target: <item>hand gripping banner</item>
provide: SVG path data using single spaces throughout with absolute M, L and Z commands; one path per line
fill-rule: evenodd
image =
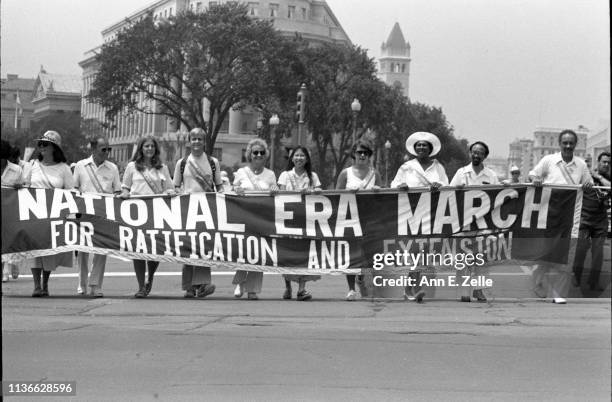
M 325 191 L 319 194 L 280 193 L 275 195 L 253 194 L 242 196 L 207 193 L 165 197 L 121 199 L 106 195 L 84 194 L 66 190 L 26 189 L 2 189 L 2 260 L 8 261 L 74 250 L 135 258 L 210 266 L 218 270 L 240 269 L 300 274 L 355 273 L 361 269 L 393 265 L 401 269 L 413 269 L 418 266 L 444 266 L 468 263 L 466 258 L 486 264 L 509 260 L 537 260 L 568 264 L 573 258 L 572 245 L 578 234 L 582 194 L 579 188 L 519 185 L 510 187 L 492 186 L 441 189 L 440 193 L 422 189 L 355 192 Z

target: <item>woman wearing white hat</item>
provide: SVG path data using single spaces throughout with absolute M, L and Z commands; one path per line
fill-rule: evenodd
M 61 138 L 60 134 L 54 131 L 46 131 L 37 143 L 38 154 L 37 159 L 27 166 L 24 172 L 24 179 L 25 185 L 30 187 L 51 189 L 55 188 L 64 189 L 73 189 L 73 176 L 64 154 L 61 148 Z M 31 297 L 42 297 L 49 296 L 48 287 L 48 282 L 51 272 L 55 270 L 58 266 L 72 267 L 72 252 L 65 252 L 54 255 L 34 258 L 31 270 L 33 275 L 34 285 L 34 291 Z
M 409 153 L 416 157 L 404 163 L 399 169 L 391 184 L 391 188 L 428 187 L 433 191 L 437 191 L 440 187 L 449 183 L 444 167 L 437 160 L 431 158 L 440 152 L 441 148 L 441 144 L 438 138 L 434 134 L 426 132 L 415 132 L 409 136 L 406 142 L 406 148 Z M 415 300 L 420 303 L 423 299 L 425 292 L 420 286 L 415 287 L 407 286 L 405 290 L 405 298 L 409 300 Z M 417 284 L 420 280 L 420 272 L 411 272 L 410 276 L 414 278 Z

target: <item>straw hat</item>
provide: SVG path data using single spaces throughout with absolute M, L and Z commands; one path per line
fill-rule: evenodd
M 409 153 L 416 156 L 416 152 L 414 148 L 415 144 L 420 141 L 425 141 L 431 144 L 433 149 L 429 156 L 437 155 L 441 149 L 441 144 L 437 136 L 431 133 L 427 132 L 416 132 L 411 134 L 406 141 L 406 148 Z
M 49 142 L 54 144 L 59 148 L 61 149 L 61 141 L 62 143 L 61 137 L 59 133 L 55 131 L 50 130 L 46 132 L 37 140 L 38 142 L 42 141 Z
M 520 170 L 516 165 L 512 165 L 514 166 L 511 166 L 510 171 L 511 172 L 520 172 Z

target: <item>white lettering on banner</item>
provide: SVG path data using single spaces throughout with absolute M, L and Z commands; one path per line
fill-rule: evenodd
M 222 261 L 242 263 L 247 262 L 254 265 L 267 265 L 278 266 L 278 252 L 276 239 L 269 239 L 252 236 L 245 237 L 244 235 L 231 233 L 217 233 L 186 231 L 168 231 L 135 229 L 124 226 L 119 226 L 119 250 L 147 254 L 157 255 L 157 243 L 164 246 L 163 255 L 174 257 L 186 257 L 194 259 L 209 259 L 215 261 Z M 346 265 L 348 268 L 348 254 L 346 254 Z
M 323 237 L 333 237 L 332 231 L 329 225 L 329 220 L 333 212 L 333 208 L 329 198 L 321 195 L 310 195 L 305 197 L 306 229 L 307 236 L 316 236 L 316 226 L 318 223 Z M 317 206 L 321 206 L 319 210 L 317 210 Z
M 182 230 L 182 217 L 180 201 L 180 197 L 174 197 L 170 199 L 170 208 L 169 208 L 165 198 L 152 198 L 153 222 L 154 228 L 161 229 L 166 229 L 164 223 L 167 224 L 170 229 L 175 230 Z
M 410 233 L 414 234 L 418 233 L 425 234 L 431 234 L 431 216 L 430 214 L 431 192 L 421 193 L 416 209 L 412 211 L 407 193 L 402 193 L 398 194 L 398 235 L 403 236 L 408 236 L 407 224 L 410 226 Z M 421 230 L 419 233 L 419 226 Z
M 478 229 L 486 229 L 487 225 L 484 218 L 488 213 L 490 209 L 490 200 L 488 196 L 484 191 L 478 190 L 471 190 L 464 193 L 464 204 L 463 227 L 463 231 L 470 231 L 472 222 L 475 218 Z M 476 199 L 480 200 L 480 206 L 475 206 L 474 203 Z
M 108 220 L 115 221 L 115 199 L 112 197 L 105 197 L 106 216 Z
M 214 231 L 215 227 L 206 195 L 205 193 L 198 193 L 190 195 L 190 196 L 186 222 L 186 229 L 191 230 L 195 229 L 198 222 L 204 222 L 206 229 Z
M 300 236 L 304 232 L 299 228 L 289 228 L 285 226 L 285 221 L 293 219 L 293 212 L 285 210 L 284 207 L 286 203 L 301 203 L 302 199 L 301 194 L 284 194 L 274 197 L 275 213 L 275 219 L 276 233 L 282 235 L 293 235 Z
M 36 195 L 34 199 L 28 189 L 22 189 L 18 191 L 19 217 L 21 221 L 30 219 L 30 212 L 38 219 L 47 219 L 48 217 L 46 199 L 46 189 L 36 189 L 35 192 Z
M 96 200 L 101 200 L 102 196 L 97 194 L 89 193 L 80 193 L 82 194 L 76 196 L 84 200 L 85 208 L 85 212 L 86 214 L 95 215 L 95 209 L 93 201 Z
M 72 246 L 76 245 L 89 247 L 93 247 L 93 241 L 94 229 L 93 224 L 89 222 L 55 221 L 50 221 L 51 233 L 51 248 L 56 248 L 60 245 Z M 62 240 L 59 244 L 58 242 L 58 238 Z
M 147 222 L 148 218 L 148 210 L 147 205 L 145 201 L 141 199 L 130 199 L 124 200 L 121 204 L 120 211 L 121 219 L 126 223 L 131 226 L 142 226 Z M 132 218 L 131 211 L 134 210 L 130 207 L 135 206 L 136 218 Z
M 456 233 L 460 231 L 459 216 L 455 192 L 449 191 L 442 191 L 439 196 L 433 230 L 434 233 L 442 233 L 443 227 L 448 224 L 452 226 L 452 233 Z M 446 215 L 447 210 L 449 210 L 450 215 Z
M 311 240 L 309 246 L 308 269 L 319 270 L 328 270 L 345 269 L 349 267 L 350 263 L 350 244 L 346 241 L 320 241 L 320 249 L 317 249 L 317 240 Z
M 339 201 L 334 237 L 344 237 L 345 229 L 352 228 L 355 237 L 362 237 L 362 230 L 359 218 L 356 196 L 355 194 L 340 194 Z
M 53 198 L 49 218 L 53 219 L 55 218 L 59 218 L 62 211 L 66 210 L 70 213 L 75 213 L 79 212 L 78 208 L 74 199 L 72 192 L 68 190 L 56 189 L 53 194 Z
M 495 226 L 501 229 L 505 229 L 509 228 L 513 225 L 517 218 L 516 214 L 509 214 L 506 219 L 502 219 L 501 214 L 501 207 L 505 202 L 506 198 L 517 199 L 519 196 L 518 192 L 514 189 L 504 189 L 500 191 L 496 197 L 494 204 L 494 208 L 491 213 L 492 221 Z
M 228 223 L 227 216 L 227 208 L 225 194 L 216 194 L 217 217 L 218 223 L 218 231 L 224 231 L 241 233 L 245 233 L 245 225 L 238 223 Z
M 521 224 L 523 228 L 530 228 L 531 217 L 533 212 L 537 212 L 538 216 L 537 223 L 537 229 L 545 229 L 547 226 L 548 209 L 549 205 L 552 188 L 548 187 L 542 187 L 541 198 L 539 203 L 534 202 L 535 190 L 534 186 L 526 189 L 526 192 L 524 206 L 522 217 L 522 222 Z

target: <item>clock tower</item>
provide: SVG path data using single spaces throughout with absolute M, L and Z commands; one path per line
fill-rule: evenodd
M 379 60 L 379 70 L 378 75 L 380 79 L 389 85 L 401 88 L 403 95 L 409 98 L 409 84 L 410 54 L 410 45 L 405 39 L 398 23 L 396 21 L 388 38 L 381 46 L 381 56 Z

